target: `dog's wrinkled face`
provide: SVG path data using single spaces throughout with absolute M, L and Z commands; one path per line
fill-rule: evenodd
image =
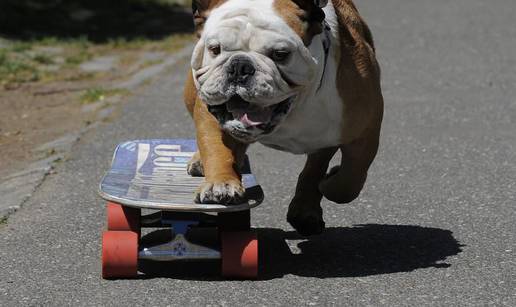
M 318 62 L 311 55 L 302 38 L 278 13 L 277 0 L 228 0 L 209 10 L 209 16 L 204 23 L 202 32 L 192 55 L 192 67 L 194 79 L 199 97 L 207 104 L 210 111 L 217 119 L 223 128 L 234 137 L 245 142 L 255 142 L 262 135 L 272 132 L 295 105 L 296 98 L 305 87 L 313 83 L 315 69 Z

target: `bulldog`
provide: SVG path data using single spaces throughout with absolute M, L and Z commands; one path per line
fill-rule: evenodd
M 189 163 L 188 172 L 194 176 L 206 176 L 196 195 L 196 202 L 235 204 L 243 200 L 244 194 L 239 171 L 249 144 L 257 142 L 279 150 L 307 156 L 306 163 L 298 178 L 295 194 L 288 208 L 287 220 L 302 236 L 321 233 L 325 227 L 320 203 L 323 196 L 336 203 L 348 203 L 355 199 L 363 188 L 368 169 L 377 152 L 383 111 L 383 101 L 380 83 L 380 72 L 371 33 L 351 0 L 194 0 L 192 5 L 195 27 L 198 38 L 191 59 L 191 68 L 185 84 L 185 103 L 195 122 L 198 151 Z M 341 154 L 340 165 L 328 170 L 329 161 L 339 149 Z

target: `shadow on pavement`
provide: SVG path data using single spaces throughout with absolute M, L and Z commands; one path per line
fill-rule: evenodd
M 1 0 L 0 5 L 0 35 L 12 39 L 26 40 L 53 37 L 64 39 L 84 37 L 91 41 L 100 42 L 115 39 L 131 39 L 143 37 L 153 39 L 158 39 L 173 33 L 193 32 L 193 22 L 190 8 L 165 4 L 161 1 L 147 0 L 131 0 L 117 1 L 95 0 Z
M 447 257 L 460 253 L 462 245 L 454 238 L 451 231 L 437 228 L 431 228 L 409 225 L 395 225 L 365 224 L 352 227 L 343 227 L 329 228 L 321 235 L 308 238 L 304 238 L 292 231 L 286 232 L 279 229 L 264 228 L 258 229 L 260 244 L 260 279 L 265 280 L 283 277 L 288 274 L 318 278 L 355 277 L 411 271 L 422 268 L 445 268 L 451 265 L 444 262 Z M 166 277 L 178 279 L 211 280 L 221 280 L 218 261 L 164 263 L 145 261 L 140 263 L 140 271 L 147 275 L 142 278 Z
M 451 266 L 443 262 L 447 257 L 461 253 L 462 247 L 452 235 L 452 231 L 435 228 L 430 228 L 408 225 L 395 225 L 365 224 L 352 227 L 339 227 L 326 229 L 322 235 L 305 240 L 294 232 L 286 232 L 276 229 L 265 229 L 261 230 L 263 269 L 262 279 L 268 279 L 280 277 L 286 274 L 323 278 L 332 277 L 354 277 L 412 271 L 417 269 L 430 267 L 445 268 Z M 303 240 L 297 243 L 298 254 L 293 254 L 284 240 Z

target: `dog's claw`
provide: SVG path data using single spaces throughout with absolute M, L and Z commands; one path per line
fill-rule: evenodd
M 195 203 L 215 204 L 213 203 L 230 205 L 239 204 L 245 201 L 244 194 L 245 190 L 239 180 L 227 180 L 220 182 L 206 182 L 201 185 L 197 194 L 195 198 Z

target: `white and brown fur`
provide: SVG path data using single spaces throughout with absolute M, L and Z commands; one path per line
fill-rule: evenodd
M 330 0 L 324 9 L 325 19 L 331 30 L 331 46 L 325 67 L 321 52 L 321 43 L 323 27 L 320 9 L 314 0 L 194 0 L 194 16 L 198 37 L 202 34 L 206 21 L 212 13 L 224 4 L 228 5 L 232 2 L 247 2 L 250 7 L 261 1 L 269 1 L 273 14 L 281 18 L 296 34 L 319 63 L 313 83 L 301 89 L 303 94 L 296 96 L 293 109 L 273 132 L 257 139 L 264 144 L 281 150 L 307 154 L 307 161 L 298 179 L 295 194 L 290 204 L 287 216 L 288 221 L 300 234 L 309 235 L 320 233 L 324 228 L 320 203 L 322 196 L 337 203 L 348 203 L 355 199 L 361 191 L 367 176 L 367 171 L 377 152 L 383 111 L 383 101 L 380 85 L 380 71 L 377 63 L 371 34 L 351 0 Z M 189 173 L 206 176 L 205 182 L 199 189 L 198 200 L 203 201 L 234 203 L 239 201 L 244 192 L 237 169 L 249 145 L 234 138 L 220 127 L 218 122 L 208 110 L 209 101 L 204 101 L 199 97 L 194 78 L 190 71 L 185 86 L 185 103 L 195 122 L 199 151 L 190 162 Z M 341 164 L 327 172 L 329 162 L 337 150 L 341 150 Z

